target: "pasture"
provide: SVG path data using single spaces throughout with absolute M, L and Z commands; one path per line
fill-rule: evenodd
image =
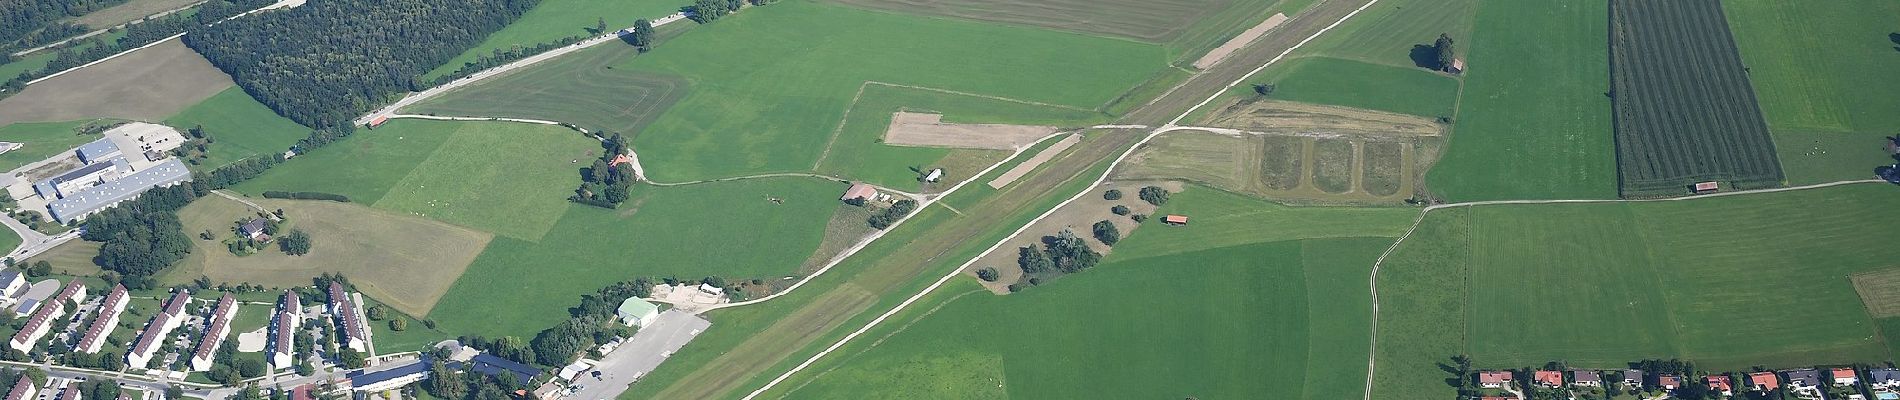
M 1581 198 L 1616 198 L 1615 148 L 1612 139 L 1611 103 L 1604 93 L 1608 86 L 1607 7 L 1588 1 L 1514 2 L 1484 2 L 1478 6 L 1473 37 L 1461 42 L 1469 65 L 1452 136 L 1442 158 L 1426 175 L 1427 188 L 1443 200 L 1454 202 L 1502 199 Z
M 1748 189 L 1779 186 L 1783 177 L 1773 143 L 1741 60 L 1722 15 L 1721 3 L 1713 1 L 1677 2 L 1613 1 L 1611 42 L 1617 159 L 1621 194 L 1626 197 L 1647 197 L 1688 194 L 1687 188 L 1701 181 L 1718 181 L 1735 188 Z
M 448 122 L 417 120 L 392 120 L 373 130 L 363 130 L 349 138 L 296 157 L 255 178 L 236 185 L 234 190 L 256 196 L 265 191 L 312 191 L 343 195 L 360 204 L 374 204 L 446 142 L 463 126 L 469 124 L 508 124 L 489 122 Z M 585 140 L 575 134 L 575 140 Z
M 613 282 L 643 276 L 677 276 L 687 280 L 715 274 L 732 279 L 771 279 L 798 274 L 826 236 L 827 222 L 838 209 L 837 197 L 846 184 L 810 178 L 765 178 L 672 187 L 637 186 L 632 197 L 616 211 L 581 205 L 564 206 L 564 212 L 545 236 L 532 240 L 510 237 L 497 238 L 454 285 L 437 308 L 427 314 L 447 332 L 528 337 L 567 318 L 564 310 L 578 303 L 579 298 Z
M 23 147 L 0 154 L 0 170 L 10 171 L 19 167 L 70 151 L 78 146 L 104 137 L 103 135 L 90 135 L 82 134 L 85 127 L 94 124 L 108 124 L 112 121 L 69 121 L 65 122 L 19 123 L 0 126 L 0 141 L 22 143 Z
M 1431 118 L 1454 115 L 1459 89 L 1459 81 L 1451 76 L 1423 69 L 1396 67 L 1330 57 L 1303 57 L 1271 68 L 1249 80 L 1250 84 L 1274 85 L 1274 91 L 1265 97 L 1280 100 L 1351 107 Z M 1254 89 L 1245 84 L 1232 90 L 1242 97 L 1254 95 Z
M 1434 211 L 1385 263 L 1378 278 L 1382 301 L 1377 385 L 1380 399 L 1411 399 L 1426 394 L 1451 392 L 1435 365 L 1456 354 L 1471 354 L 1480 368 L 1520 367 L 1562 359 L 1577 367 L 1617 367 L 1630 360 L 1681 358 L 1715 370 L 1881 361 L 1895 355 L 1854 290 L 1850 275 L 1893 268 L 1892 258 L 1875 251 L 1900 218 L 1887 212 L 1892 187 L 1864 184 L 1813 190 L 1664 202 L 1485 206 Z
M 178 212 L 184 231 L 192 236 L 193 252 L 157 278 L 165 285 L 186 285 L 202 275 L 218 282 L 253 283 L 274 287 L 309 285 L 310 279 L 324 273 L 341 273 L 348 276 L 358 290 L 405 313 L 419 316 L 431 309 L 492 238 L 490 234 L 437 221 L 350 203 L 306 200 L 248 199 L 270 210 L 284 209 L 290 228 L 301 229 L 312 236 L 312 252 L 303 256 L 288 256 L 273 246 L 245 257 L 232 254 L 221 241 L 234 237 L 235 221 L 256 215 L 256 211 L 238 202 L 214 195 L 201 198 Z M 202 240 L 195 235 L 208 230 L 216 236 L 213 240 Z
M 631 73 L 612 70 L 612 64 L 638 54 L 634 47 L 620 43 L 608 43 L 550 60 L 537 65 L 444 94 L 404 110 L 429 115 L 526 118 L 566 122 L 594 131 L 611 131 L 635 135 L 689 92 L 689 82 L 671 75 Z
M 310 129 L 280 116 L 252 98 L 241 89 L 234 87 L 225 90 L 168 118 L 163 122 L 184 132 L 194 126 L 202 126 L 213 140 L 208 157 L 197 168 L 209 170 L 243 159 L 255 156 L 270 156 L 284 151 L 308 134 Z
M 940 113 L 945 123 L 996 123 L 1074 127 L 1106 122 L 1111 116 L 1088 110 L 1031 104 L 927 90 L 876 84 L 865 84 L 844 117 L 832 132 L 834 136 L 812 169 L 824 174 L 849 177 L 901 190 L 911 191 L 925 189 L 909 167 L 945 167 L 945 182 L 961 181 L 1002 159 L 1008 152 L 991 150 L 893 146 L 884 144 L 883 137 L 896 111 Z
M 0 102 L 0 125 L 23 122 L 66 121 L 93 118 L 114 118 L 158 121 L 233 86 L 232 79 L 175 39 L 101 63 L 31 85 Z
M 1452 37 L 1457 47 L 1467 50 L 1472 36 L 1474 19 L 1479 5 L 1478 0 L 1383 0 L 1295 52 L 1295 56 L 1320 56 L 1346 59 L 1401 68 L 1425 70 L 1431 66 L 1423 62 L 1416 46 L 1431 46 L 1441 33 Z
M 419 78 L 425 82 L 455 71 L 482 56 L 487 56 L 496 51 L 518 47 L 531 47 L 538 44 L 553 42 L 569 36 L 593 36 L 611 32 L 632 26 L 637 19 L 656 19 L 679 11 L 679 7 L 685 4 L 674 0 L 547 0 L 541 2 L 506 27 L 489 35 L 484 41 Z M 596 32 L 597 24 L 604 21 L 607 25 L 608 32 Z
M 1790 185 L 1870 177 L 1871 167 L 1894 162 L 1878 148 L 1883 137 L 1891 135 L 1900 118 L 1890 110 L 1900 109 L 1900 100 L 1889 94 L 1900 92 L 1900 78 L 1885 72 L 1900 68 L 1891 22 L 1900 16 L 1900 3 L 1872 0 L 1854 0 L 1816 3 L 1754 2 L 1724 2 L 1722 6 L 1774 140 L 1781 163 Z

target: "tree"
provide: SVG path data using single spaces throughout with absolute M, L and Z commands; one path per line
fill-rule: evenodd
M 348 369 L 363 368 L 366 364 L 366 359 L 364 355 L 351 348 L 343 347 L 337 353 L 338 364 Z
M 1168 190 L 1155 186 L 1147 186 L 1140 189 L 1138 197 L 1147 202 L 1156 206 L 1160 206 L 1164 204 L 1168 201 L 1170 193 Z
M 1126 216 L 1130 214 L 1131 210 L 1127 207 L 1123 205 L 1116 205 L 1111 208 L 1111 212 L 1117 215 Z
M 402 331 L 406 330 L 407 323 L 405 319 L 397 318 L 389 321 L 389 326 L 392 331 Z
M 605 33 L 608 27 L 606 22 L 603 17 L 598 17 L 597 21 L 596 32 Z
M 1105 191 L 1103 196 L 1105 200 L 1111 200 L 1109 201 L 1120 200 L 1124 194 L 1120 190 L 1116 189 L 1111 189 L 1106 191 Z
M 235 364 L 237 372 L 241 376 L 248 379 L 265 375 L 266 367 L 262 361 L 253 357 L 248 357 L 237 360 Z
M 1253 84 L 1252 88 L 1255 93 L 1260 96 L 1269 96 L 1276 90 L 1276 86 L 1272 84 Z
M 995 282 L 998 278 L 998 271 L 994 268 L 990 267 L 986 267 L 976 271 L 976 276 L 980 279 L 987 282 Z
M 171 385 L 165 389 L 164 394 L 164 398 L 174 399 L 183 398 L 184 394 L 184 390 L 180 386 L 176 385 Z
M 1092 228 L 1094 237 L 1106 245 L 1112 246 L 1116 244 L 1121 237 L 1119 230 L 1111 221 L 1103 220 L 1094 224 Z
M 1045 253 L 1032 244 L 1032 245 L 1019 248 L 1018 264 L 1025 273 L 1033 274 L 1048 271 L 1054 269 L 1054 261 Z
M 437 398 L 444 399 L 464 399 L 468 394 L 467 382 L 453 374 L 454 370 L 448 369 L 445 363 L 438 359 L 431 364 L 431 378 L 424 388 L 430 394 Z
M 379 321 L 387 318 L 387 311 L 381 305 L 367 308 L 366 314 L 368 318 L 374 321 Z
M 311 248 L 311 238 L 303 231 L 299 229 L 293 229 L 291 232 L 280 240 L 280 249 L 289 255 L 298 256 L 309 254 Z
M 51 274 L 52 270 L 52 265 L 47 260 L 40 260 L 33 263 L 33 267 L 26 271 L 29 276 L 34 277 L 39 277 Z
M 1439 70 L 1445 70 L 1449 69 L 1455 58 L 1455 53 L 1453 41 L 1447 34 L 1442 34 L 1437 38 L 1433 47 L 1436 55 L 1437 66 Z
M 652 38 L 654 33 L 654 29 L 650 21 L 646 19 L 638 19 L 635 23 L 631 36 L 632 41 L 635 46 L 645 47 L 652 45 Z

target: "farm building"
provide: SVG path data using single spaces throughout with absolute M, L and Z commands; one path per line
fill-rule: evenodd
M 926 182 L 937 182 L 941 180 L 944 174 L 944 170 L 940 168 L 936 168 L 928 172 L 923 179 L 925 183 Z
M 1452 60 L 1446 71 L 1453 74 L 1460 74 L 1465 71 L 1466 64 L 1464 58 L 1460 57 Z
M 855 201 L 861 202 L 870 200 L 877 195 L 877 190 L 874 186 L 860 182 L 858 183 L 853 183 L 843 194 L 839 200 L 848 202 Z
M 145 368 L 166 336 L 174 329 L 180 326 L 185 318 L 184 309 L 191 299 L 188 291 L 181 289 L 172 296 L 158 314 L 154 316 L 141 333 L 134 345 L 126 355 L 126 363 L 133 368 Z
M 643 327 L 652 322 L 657 316 L 659 308 L 655 305 L 642 299 L 636 297 L 634 298 L 629 298 L 621 303 L 616 312 L 616 314 L 623 323 L 630 326 Z
M 1188 216 L 1171 214 L 1163 217 L 1163 222 L 1171 225 L 1184 225 L 1188 224 Z
M 1693 193 L 1700 193 L 1713 192 L 1719 190 L 1720 187 L 1719 182 L 1713 181 L 1707 181 L 1705 182 L 1700 182 L 1693 185 L 1692 190 Z

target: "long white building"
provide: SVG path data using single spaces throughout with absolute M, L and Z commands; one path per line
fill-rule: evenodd
M 126 288 L 122 285 L 116 285 L 101 304 L 95 318 L 76 347 L 77 351 L 90 354 L 99 352 L 106 338 L 116 326 L 122 313 L 127 307 L 128 297 Z
M 146 368 L 157 350 L 171 331 L 182 324 L 184 309 L 191 299 L 187 290 L 179 289 L 165 305 L 161 311 L 153 317 L 140 334 L 139 338 L 131 350 L 127 352 L 126 359 L 127 365 L 132 368 Z
M 190 360 L 192 369 L 196 371 L 207 371 L 211 369 L 214 353 L 230 332 L 230 321 L 236 314 L 237 306 L 230 294 L 226 293 L 220 299 L 211 316 L 211 321 L 204 333 Z
M 364 323 L 365 316 L 361 314 L 361 308 L 351 300 L 341 284 L 333 282 L 328 289 L 331 312 L 336 319 L 342 337 L 339 342 L 345 346 L 358 352 L 367 354 L 369 345 L 368 330 Z
M 285 291 L 279 304 L 279 308 L 272 322 L 271 363 L 277 369 L 294 367 L 295 335 L 302 326 L 300 297 L 295 293 L 290 291 Z
M 30 316 L 25 326 L 12 337 L 8 344 L 10 348 L 23 352 L 30 352 L 35 344 L 51 329 L 51 323 L 56 319 L 64 315 L 66 302 L 83 302 L 86 296 L 86 287 L 76 279 L 71 281 L 54 296 L 48 299 L 37 309 Z

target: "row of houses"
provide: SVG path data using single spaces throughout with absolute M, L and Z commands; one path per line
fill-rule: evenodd
M 369 330 L 365 324 L 366 316 L 364 317 L 362 308 L 351 299 L 340 283 L 332 282 L 328 289 L 329 304 L 331 315 L 335 318 L 341 335 L 338 339 L 338 344 L 361 353 L 368 354 L 370 340 Z
M 186 317 L 185 308 L 191 300 L 188 290 L 179 289 L 163 306 L 161 311 L 151 319 L 142 331 L 131 350 L 126 353 L 126 364 L 135 368 L 146 368 L 152 359 L 160 345 L 171 332 L 180 326 Z
M 302 328 L 302 313 L 300 296 L 290 291 L 286 291 L 281 295 L 278 305 L 278 309 L 271 321 L 270 362 L 274 368 L 280 369 L 293 367 L 295 363 L 295 333 Z
M 77 280 L 73 280 L 63 287 L 57 294 L 43 302 L 30 316 L 26 323 L 11 339 L 8 343 L 9 348 L 23 352 L 30 352 L 34 346 L 42 337 L 50 331 L 52 322 L 65 314 L 66 310 L 66 303 L 71 302 L 76 303 L 83 302 L 86 297 L 86 287 Z
M 204 332 L 202 338 L 196 347 L 190 360 L 190 364 L 193 371 L 209 371 L 213 365 L 213 357 L 217 349 L 228 335 L 231 329 L 230 325 L 231 319 L 235 317 L 237 310 L 237 306 L 232 296 L 227 292 L 218 301 L 211 316 L 211 321 Z
M 122 285 L 116 285 L 113 289 L 101 303 L 93 321 L 87 328 L 75 350 L 85 353 L 92 354 L 100 351 L 107 337 L 116 326 L 122 313 L 126 310 L 129 300 L 127 289 Z
M 1699 384 L 1710 392 L 1733 397 L 1739 388 L 1764 393 L 1773 392 L 1784 389 L 1798 396 L 1809 398 L 1819 398 L 1827 385 L 1855 387 L 1861 384 L 1861 371 L 1846 366 L 1823 369 L 1807 368 L 1776 371 L 1760 371 L 1743 374 L 1744 382 L 1737 382 L 1727 374 L 1705 375 Z M 1655 390 L 1674 391 L 1682 388 L 1691 381 L 1683 376 L 1675 374 L 1655 374 L 1652 380 L 1645 380 L 1653 376 L 1639 369 L 1607 370 L 1572 369 L 1567 371 L 1549 370 L 1531 370 L 1529 384 L 1536 387 L 1581 389 L 1600 388 L 1610 385 L 1621 385 L 1626 388 L 1640 390 L 1652 383 Z M 1900 400 L 1900 369 L 1890 368 L 1866 369 L 1867 384 L 1878 400 Z M 1476 377 L 1479 387 L 1489 389 L 1512 388 L 1517 377 L 1514 371 L 1487 370 L 1478 372 Z M 1510 398 L 1487 396 L 1484 400 Z

